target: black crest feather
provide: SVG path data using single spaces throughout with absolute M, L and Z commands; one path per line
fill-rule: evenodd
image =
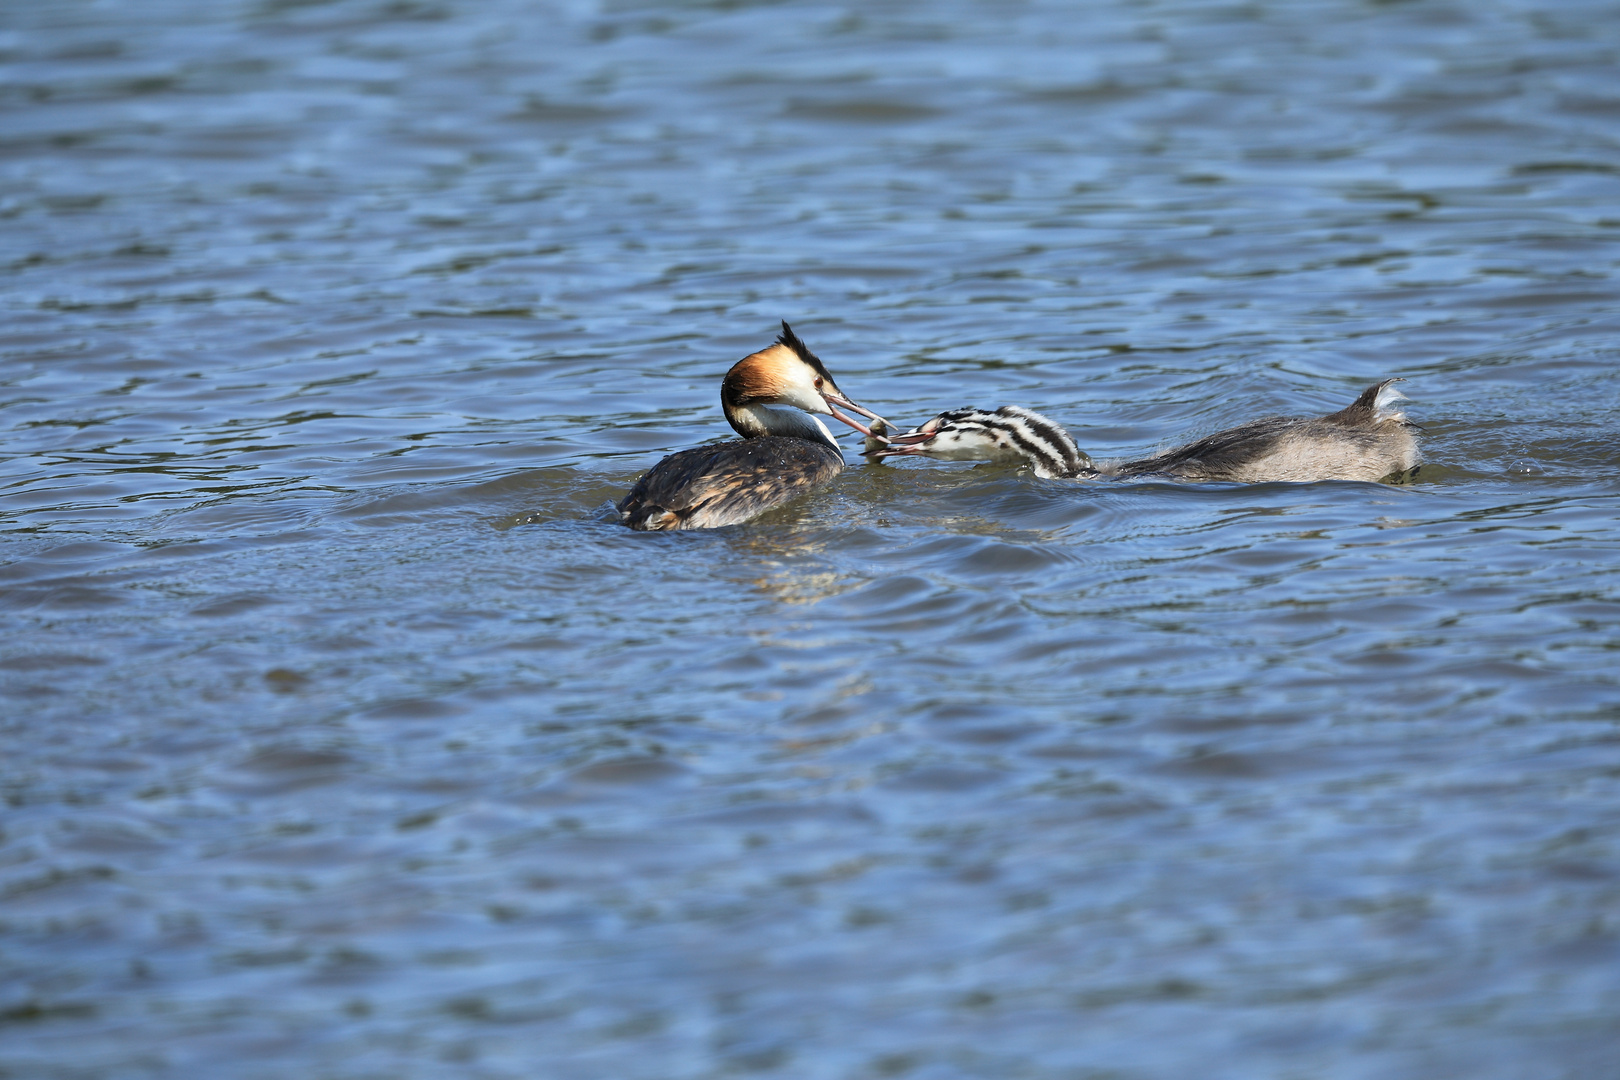
M 789 348 L 802 360 L 809 365 L 830 384 L 836 385 L 830 373 L 819 358 L 800 340 L 786 321 L 782 320 L 782 331 L 777 338 L 777 343 Z

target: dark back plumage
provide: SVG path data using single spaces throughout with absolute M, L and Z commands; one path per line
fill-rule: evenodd
M 1333 479 L 1383 481 L 1408 475 L 1421 462 L 1416 437 L 1420 429 L 1391 407 L 1402 395 L 1392 388 L 1397 379 L 1387 379 L 1366 388 L 1348 407 L 1319 418 L 1265 417 L 1216 433 L 1142 460 L 1120 463 L 1113 472 L 1121 476 L 1163 475 L 1188 480 L 1219 480 L 1239 482 L 1306 481 Z
M 835 478 L 845 467 L 842 454 L 819 442 L 792 437 L 768 436 L 692 448 L 669 455 L 639 480 L 617 507 L 626 525 L 639 530 L 672 530 L 712 528 L 741 523 Z

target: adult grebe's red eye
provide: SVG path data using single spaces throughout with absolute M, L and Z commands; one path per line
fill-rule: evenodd
M 814 386 L 817 391 L 822 391 L 824 380 L 819 376 L 814 379 Z

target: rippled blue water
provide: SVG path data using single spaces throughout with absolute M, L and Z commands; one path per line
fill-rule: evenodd
M 62 0 L 0 7 L 0 1077 L 810 1077 L 1591 1079 L 1620 1062 L 1620 452 L 1620 7 L 1581 0 L 983 3 Z M 1378 378 L 1402 375 L 1430 462 L 1411 486 L 1074 484 L 986 466 L 852 464 L 835 485 L 747 525 L 700 534 L 631 534 L 610 506 L 664 452 L 723 437 L 718 378 L 789 319 L 856 399 L 903 423 L 964 403 L 1041 408 L 1100 457 L 1139 453 L 1265 413 L 1326 413 Z

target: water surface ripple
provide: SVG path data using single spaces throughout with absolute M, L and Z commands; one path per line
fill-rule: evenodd
M 1361 0 L 823 4 L 750 0 L 62 0 L 0 9 L 0 1074 L 19 1077 L 948 1078 L 1587 1080 L 1620 1061 L 1620 454 L 1620 7 L 1594 0 Z M 1136 455 L 1264 413 L 1326 413 L 1378 378 L 1403 376 L 1431 463 L 1411 486 L 1076 484 L 1000 469 L 921 462 L 852 467 L 831 487 L 744 526 L 698 534 L 636 535 L 615 524 L 610 504 L 662 453 L 722 437 L 718 377 L 789 318 L 856 399 L 902 422 L 962 404 L 1041 408 L 1098 456 Z

